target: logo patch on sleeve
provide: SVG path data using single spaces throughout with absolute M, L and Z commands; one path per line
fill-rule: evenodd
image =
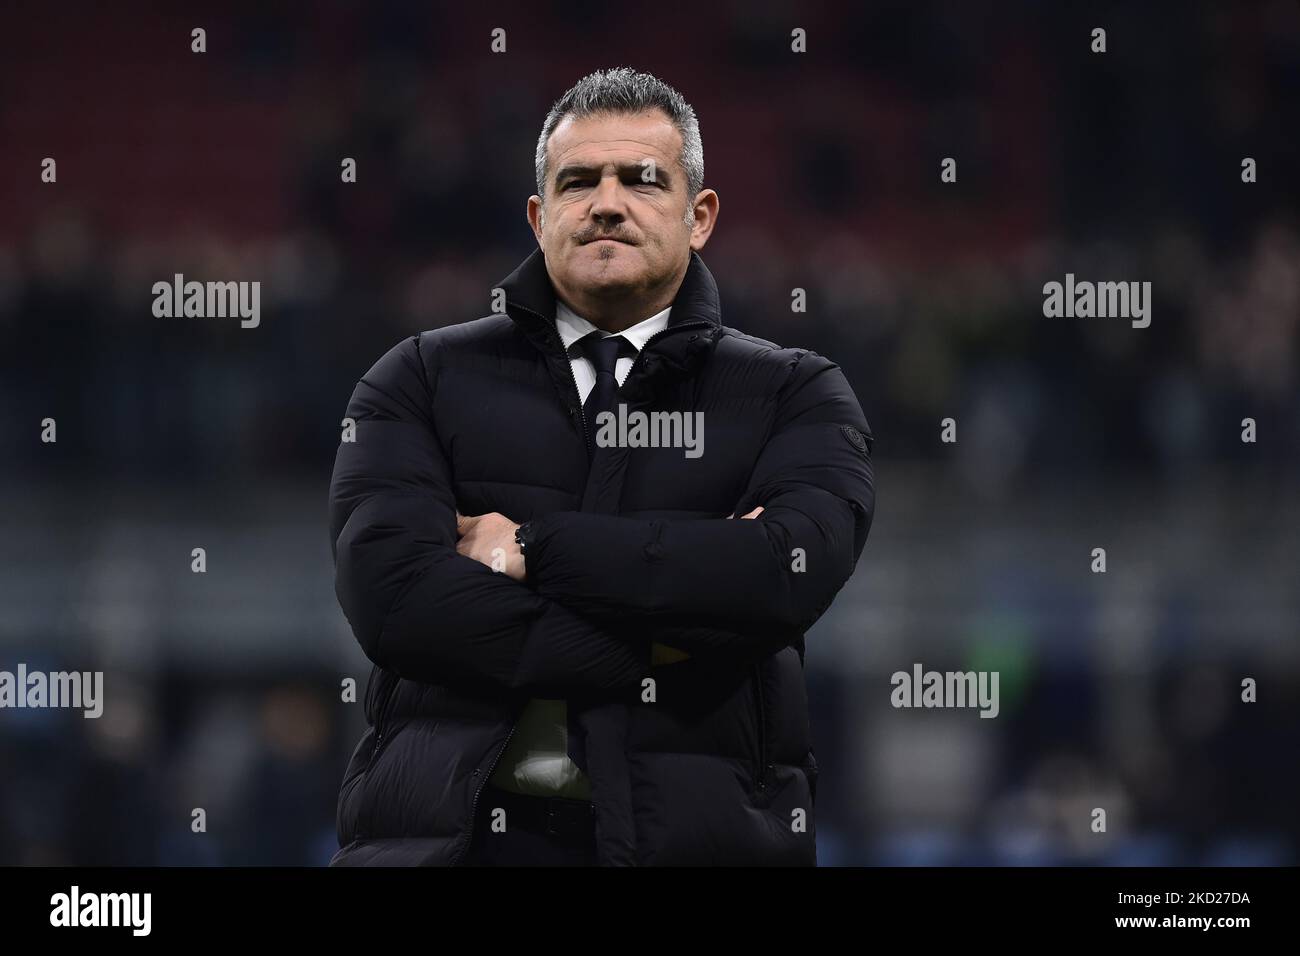
M 843 435 L 859 452 L 867 453 L 867 442 L 863 435 L 853 426 L 845 424 L 840 426 L 840 430 Z

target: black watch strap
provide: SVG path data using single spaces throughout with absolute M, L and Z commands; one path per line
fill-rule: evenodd
M 515 541 L 519 546 L 521 554 L 527 554 L 528 547 L 532 542 L 532 527 L 530 521 L 526 521 L 517 527 L 515 533 Z

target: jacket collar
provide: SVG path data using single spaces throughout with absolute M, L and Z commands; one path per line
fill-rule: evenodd
M 538 247 L 511 274 L 496 285 L 505 292 L 507 311 L 515 321 L 526 325 L 537 320 L 532 316 L 539 316 L 553 329 L 557 299 L 546 268 L 543 252 Z M 704 321 L 715 327 L 721 328 L 721 308 L 716 282 L 698 253 L 692 249 L 687 270 L 671 306 L 668 329 L 689 322 Z

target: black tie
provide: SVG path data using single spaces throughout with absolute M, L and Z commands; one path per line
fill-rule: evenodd
M 598 427 L 597 417 L 603 411 L 615 412 L 618 384 L 615 372 L 617 361 L 621 354 L 634 351 L 632 343 L 620 335 L 607 336 L 598 329 L 579 340 L 576 345 L 592 364 L 595 371 L 595 384 L 583 405 L 583 412 L 587 427 L 586 432 L 589 451 L 594 458 L 595 446 L 595 437 Z
M 632 343 L 620 335 L 607 336 L 599 329 L 578 340 L 576 345 L 592 364 L 595 371 L 595 384 L 583 405 L 590 462 L 595 457 L 595 435 L 598 427 L 597 416 L 603 411 L 615 411 L 618 386 L 615 370 L 619 355 L 635 352 Z M 585 703 L 579 699 L 572 698 L 567 701 L 566 713 L 568 734 L 567 741 L 567 755 L 583 773 L 587 772 L 585 736 L 578 723 L 578 716 Z

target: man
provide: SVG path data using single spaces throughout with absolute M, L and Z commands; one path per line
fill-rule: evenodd
M 803 671 L 804 637 L 854 570 L 873 519 L 872 436 L 840 368 L 814 352 L 779 347 L 722 325 L 716 284 L 699 255 L 716 224 L 720 198 L 704 186 L 702 148 L 695 113 L 677 92 L 653 77 L 622 68 L 590 74 L 558 100 L 545 121 L 536 154 L 537 192 L 526 210 L 539 247 L 500 285 L 505 313 L 421 333 L 395 346 L 359 381 L 347 409 L 356 436 L 340 444 L 330 490 L 337 597 L 374 668 L 366 698 L 368 728 L 346 769 L 338 804 L 339 849 L 331 865 L 815 865 L 815 759 L 811 745 Z

